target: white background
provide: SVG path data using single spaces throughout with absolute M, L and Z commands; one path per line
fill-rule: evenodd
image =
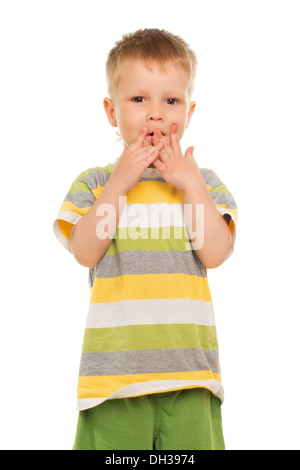
M 2 0 L 0 4 L 0 49 L 1 253 L 1 294 L 0 445 L 2 449 L 71 449 L 77 420 L 75 409 L 78 367 L 89 299 L 87 278 L 88 270 L 78 265 L 70 254 L 59 245 L 52 232 L 52 223 L 71 184 L 80 172 L 88 168 L 114 162 L 123 150 L 108 122 L 101 103 L 106 95 L 105 63 L 108 52 L 124 33 L 147 27 L 163 28 L 182 36 L 197 53 L 199 64 L 194 97 L 197 107 L 190 126 L 182 141 L 184 152 L 189 145 L 195 146 L 195 157 L 200 166 L 213 168 L 232 192 L 239 206 L 238 236 L 234 255 L 221 267 L 209 273 L 218 329 L 225 396 L 223 409 L 224 433 L 228 449 L 300 449 L 299 422 L 299 222 L 300 86 L 300 18 L 298 1 L 254 0 L 248 1 L 154 0 L 150 2 L 73 0 L 29 1 Z

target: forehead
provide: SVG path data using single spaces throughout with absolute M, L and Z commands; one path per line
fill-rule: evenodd
M 178 62 L 170 60 L 162 64 L 154 61 L 145 61 L 137 59 L 126 59 L 119 65 L 119 71 L 118 90 L 126 88 L 128 89 L 143 88 L 148 87 L 153 88 L 157 87 L 164 88 L 174 88 L 185 92 L 189 85 L 189 75 L 185 68 Z

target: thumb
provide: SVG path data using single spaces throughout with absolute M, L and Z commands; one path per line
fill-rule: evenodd
M 193 158 L 194 147 L 189 147 L 186 152 L 185 155 L 186 158 L 192 157 Z

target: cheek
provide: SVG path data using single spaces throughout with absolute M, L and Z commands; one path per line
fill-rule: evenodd
M 122 120 L 124 121 L 120 121 L 119 130 L 123 140 L 126 144 L 128 146 L 135 142 L 137 139 L 141 130 L 142 126 L 139 127 L 137 124 L 135 124 L 134 120 L 128 119 Z
M 125 133 L 134 133 L 138 128 L 138 132 L 140 130 L 139 127 L 139 120 L 140 122 L 139 116 L 136 115 L 136 113 L 133 113 L 128 110 L 124 109 L 120 113 L 118 117 L 118 121 L 117 121 L 121 131 Z
M 176 115 L 173 116 L 173 122 L 175 122 L 176 123 L 178 128 L 177 132 L 178 136 L 182 137 L 185 131 L 188 124 L 188 115 L 187 110 L 180 109 L 181 112 Z
M 182 122 L 177 124 L 178 128 L 177 126 L 177 136 L 179 140 L 181 139 L 184 134 L 186 127 L 186 123 L 184 122 Z

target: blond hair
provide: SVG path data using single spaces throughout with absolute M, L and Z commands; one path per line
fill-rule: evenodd
M 151 63 L 158 64 L 162 69 L 167 61 L 174 61 L 188 72 L 189 76 L 189 96 L 191 96 L 193 89 L 197 66 L 197 59 L 195 54 L 184 40 L 180 37 L 164 30 L 154 29 L 141 29 L 135 32 L 123 35 L 122 39 L 116 43 L 114 48 L 110 51 L 106 65 L 106 73 L 108 88 L 108 93 L 112 98 L 118 86 L 119 78 L 119 68 L 121 63 L 126 59 L 135 59 L 142 60 L 151 71 Z

